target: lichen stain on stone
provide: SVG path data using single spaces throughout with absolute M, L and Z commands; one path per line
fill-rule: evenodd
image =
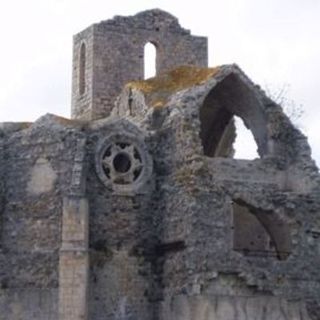
M 57 178 L 57 175 L 49 162 L 46 158 L 38 158 L 38 159 L 32 169 L 30 175 L 31 177 L 28 183 L 27 190 L 29 194 L 34 195 L 38 195 L 43 193 L 50 192 L 54 187 L 55 182 Z
M 18 302 L 11 304 L 13 318 L 18 320 L 23 319 L 23 308 L 19 302 Z
M 74 119 L 70 119 L 59 116 L 54 115 L 54 120 L 58 123 L 64 126 L 80 126 L 84 124 L 85 122 L 84 120 Z
M 163 107 L 166 103 L 169 97 L 175 92 L 204 83 L 210 78 L 216 75 L 219 70 L 219 67 L 211 68 L 201 68 L 193 66 L 180 66 L 180 67 L 173 69 L 167 73 L 146 80 L 134 81 L 127 83 L 126 87 L 139 90 L 145 94 L 148 105 L 156 108 Z

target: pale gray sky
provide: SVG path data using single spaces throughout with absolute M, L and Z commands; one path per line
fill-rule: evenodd
M 320 71 L 320 0 L 199 0 L 195 1 L 149 0 L 120 0 L 114 1 L 102 0 L 10 0 L 3 4 L 0 13 L 0 38 L 2 43 L 0 53 L 0 121 L 33 121 L 47 112 L 69 117 L 70 105 L 72 35 L 80 31 L 92 23 L 111 18 L 115 15 L 131 15 L 143 10 L 154 8 L 160 8 L 169 12 L 178 17 L 182 26 L 191 30 L 193 34 L 202 35 L 209 37 L 209 61 L 211 66 L 229 63 L 237 63 L 248 75 L 255 82 L 263 87 L 267 85 L 277 88 L 289 83 L 288 98 L 303 106 L 304 114 L 300 123 L 313 149 L 314 157 L 320 165 L 320 141 L 318 137 L 320 130 L 320 97 L 318 93 L 320 89 L 319 75 Z

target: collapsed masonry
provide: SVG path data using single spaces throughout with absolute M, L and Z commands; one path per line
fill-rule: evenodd
M 150 10 L 131 17 L 119 17 L 93 25 L 74 37 L 74 50 L 72 120 L 46 114 L 34 123 L 2 123 L 0 133 L 0 207 L 1 211 L 0 294 L 0 320 L 30 319 L 39 320 L 210 320 L 274 320 L 320 320 L 320 176 L 312 158 L 306 138 L 292 125 L 279 106 L 272 101 L 235 65 L 207 68 L 207 38 L 193 36 L 180 26 L 176 18 L 160 10 Z M 235 115 L 241 118 L 254 135 L 260 158 L 251 161 L 232 159 L 235 134 L 233 119 Z M 143 81 L 143 47 L 148 40 L 157 46 L 157 77 Z

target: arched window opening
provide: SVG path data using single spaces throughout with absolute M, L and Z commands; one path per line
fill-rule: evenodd
M 229 75 L 209 92 L 201 106 L 199 115 L 201 124 L 200 133 L 204 154 L 209 157 L 235 157 L 249 160 L 258 157 L 262 157 L 268 153 L 268 134 L 266 117 L 260 102 L 249 87 L 236 75 Z M 246 126 L 251 130 L 245 129 L 242 120 L 246 123 Z
M 155 45 L 153 43 L 149 42 L 145 44 L 144 49 L 144 79 L 150 78 L 155 76 L 156 74 L 156 61 L 157 49 Z
M 255 141 L 251 131 L 247 128 L 245 126 L 241 118 L 235 116 L 234 119 L 236 130 L 236 135 L 235 140 L 233 145 L 234 151 L 234 158 L 238 159 L 242 159 L 251 160 L 257 158 L 259 158 L 259 155 L 257 151 L 257 145 Z
M 86 47 L 85 43 L 82 43 L 80 50 L 79 72 L 79 94 L 82 95 L 85 93 L 86 85 Z
M 282 260 L 286 259 L 289 255 L 291 251 L 291 244 L 289 228 L 287 224 L 283 221 L 273 212 L 266 212 L 260 209 L 253 208 L 240 201 L 233 201 L 232 205 L 233 219 L 233 249 L 240 252 L 248 256 L 272 256 Z
M 233 152 L 232 146 L 235 136 L 235 130 L 234 123 L 232 119 L 232 114 L 226 109 L 219 106 L 216 101 L 212 101 L 209 99 L 205 99 L 204 103 L 200 110 L 200 116 L 201 126 L 200 137 L 202 141 L 203 150 L 205 155 L 211 157 L 233 157 Z

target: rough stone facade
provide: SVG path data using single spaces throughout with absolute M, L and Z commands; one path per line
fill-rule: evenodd
M 171 15 L 159 10 L 151 10 L 132 17 L 120 17 L 95 25 L 75 36 L 73 92 L 73 121 L 48 114 L 33 123 L 3 123 L 0 127 L 0 320 L 7 320 L 226 320 L 320 320 L 320 176 L 313 160 L 306 137 L 294 127 L 278 105 L 272 101 L 235 65 L 207 68 L 206 38 L 190 36 Z M 233 116 L 239 116 L 252 132 L 261 158 L 252 161 L 232 159 L 234 134 Z M 159 50 L 157 61 L 159 76 L 145 81 L 141 80 L 142 67 L 140 55 L 146 41 L 155 42 Z M 119 53 L 129 55 L 127 59 L 117 61 Z M 173 50 L 173 44 L 182 43 Z

